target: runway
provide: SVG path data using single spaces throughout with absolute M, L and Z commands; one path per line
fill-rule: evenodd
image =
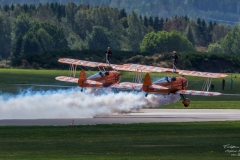
M 55 126 L 78 125 L 85 125 L 108 124 L 123 124 L 140 123 L 163 122 L 186 122 L 209 121 L 240 121 L 240 110 L 234 109 L 140 109 L 142 110 L 132 112 L 132 113 L 113 114 L 109 116 L 99 116 L 92 118 L 85 118 L 81 119 L 77 118 L 65 119 L 4 119 L 0 120 L 0 126 Z

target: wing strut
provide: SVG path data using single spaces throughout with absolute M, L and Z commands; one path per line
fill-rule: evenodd
M 70 63 L 69 70 L 69 77 L 71 77 L 75 78 L 76 77 L 76 73 L 77 65 L 75 65 L 72 63 L 71 65 Z
M 205 81 L 202 88 L 202 91 L 209 91 L 209 90 L 212 80 L 213 79 L 208 77 Z
M 140 70 L 136 69 L 136 73 L 134 78 L 133 76 L 133 83 L 142 83 L 143 76 L 143 72 Z

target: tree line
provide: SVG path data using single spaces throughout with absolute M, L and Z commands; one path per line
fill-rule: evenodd
M 144 16 L 138 15 L 134 10 L 128 15 L 124 9 L 119 10 L 116 8 L 111 8 L 103 5 L 95 7 L 90 5 L 81 4 L 77 5 L 71 2 L 66 5 L 55 3 L 49 3 L 36 5 L 6 5 L 0 8 L 0 39 L 1 43 L 0 50 L 0 57 L 5 58 L 10 56 L 17 57 L 25 54 L 38 53 L 46 51 L 68 49 L 73 50 L 100 49 L 105 50 L 109 45 L 113 50 L 134 51 L 147 51 L 150 46 L 145 45 L 157 45 L 159 49 L 152 50 L 158 52 L 176 50 L 182 51 L 184 47 L 188 50 L 194 46 L 205 46 L 222 38 L 229 32 L 229 27 L 222 25 L 210 21 L 208 24 L 204 19 L 199 18 L 196 20 L 192 19 L 187 16 L 175 16 L 167 18 L 160 17 Z M 151 42 L 156 44 L 145 43 L 147 38 L 152 31 L 158 36 L 165 35 L 164 41 L 168 41 L 168 43 L 163 43 L 159 46 L 160 43 L 155 40 Z
M 66 5 L 70 2 L 72 2 L 78 5 L 85 4 L 94 6 L 98 6 L 103 5 L 111 7 L 112 8 L 125 9 L 129 15 L 133 9 L 138 15 L 157 16 L 167 18 L 165 17 L 170 17 L 176 15 L 187 15 L 193 17 L 191 18 L 205 17 L 218 20 L 223 20 L 222 23 L 228 23 L 232 24 L 235 22 L 239 22 L 240 4 L 238 0 L 179 0 L 141 0 L 141 3 L 139 3 L 139 0 L 94 0 L 96 1 L 90 0 L 17 0 L 13 1 L 5 0 L 1 0 L 0 3 L 1 6 L 15 4 L 13 5 L 21 4 L 19 5 L 27 4 L 29 5 L 33 4 L 37 6 L 40 4 L 51 3 L 55 3 L 55 2 Z

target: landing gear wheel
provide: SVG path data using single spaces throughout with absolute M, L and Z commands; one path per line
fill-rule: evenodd
M 146 93 L 145 96 L 146 98 L 148 95 L 148 93 Z
M 182 102 L 186 108 L 187 107 L 190 105 L 190 99 L 189 98 L 185 98 Z

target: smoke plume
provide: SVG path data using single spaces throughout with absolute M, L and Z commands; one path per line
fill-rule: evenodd
M 73 89 L 62 90 L 52 91 L 39 91 L 35 92 L 28 90 L 17 95 L 12 95 L 6 94 L 0 95 L 0 119 L 45 119 L 64 118 L 91 118 L 95 116 L 99 116 L 103 115 L 105 116 L 110 115 L 113 113 L 123 113 L 130 112 L 133 110 L 137 110 L 143 107 L 150 107 L 148 106 L 156 107 L 167 104 L 172 103 L 180 98 L 169 96 L 165 98 L 160 95 L 153 95 L 149 94 L 147 98 L 145 98 L 144 93 L 122 92 L 118 93 L 114 93 L 110 91 L 104 90 L 97 91 L 87 90 L 81 93 L 79 88 L 75 88 Z

